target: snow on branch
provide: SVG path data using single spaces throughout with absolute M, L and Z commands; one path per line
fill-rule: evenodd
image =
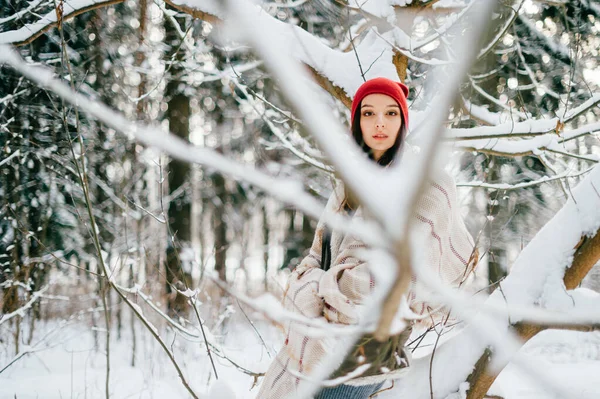
M 344 52 L 330 48 L 318 37 L 297 26 L 278 20 L 270 15 L 258 5 L 254 5 L 253 19 L 254 25 L 273 32 L 285 44 L 281 50 L 314 69 L 317 73 L 327 78 L 331 84 L 342 89 L 348 96 L 357 90 L 362 81 L 355 78 L 361 76 L 359 63 L 369 68 L 365 75 L 365 79 L 382 76 L 398 80 L 396 69 L 392 62 L 393 52 L 391 46 L 372 29 L 356 48 L 356 52 Z M 170 0 L 166 2 L 180 10 L 191 14 L 195 12 L 213 16 L 223 20 L 221 11 L 212 1 Z
M 28 7 L 21 10 L 9 16 L 4 18 L 0 18 L 0 25 L 5 23 L 16 19 L 20 19 L 40 5 L 44 0 L 36 0 L 29 3 Z M 50 4 L 49 0 L 45 3 Z
M 558 145 L 558 136 L 554 134 L 545 134 L 531 139 L 521 140 L 514 140 L 497 138 L 462 141 L 455 143 L 456 147 L 464 150 L 484 152 L 496 155 L 515 156 L 521 156 L 534 154 L 547 149 L 550 150 L 555 149 L 559 151 L 564 149 Z
M 16 157 L 20 156 L 20 150 L 16 150 L 16 151 L 7 157 L 1 160 L 0 161 L 0 166 L 1 166 L 9 162 L 10 162 L 10 160 Z
M 503 26 L 497 33 L 487 46 L 484 47 L 479 53 L 477 58 L 480 59 L 483 57 L 497 45 L 508 30 L 513 24 L 518 15 L 521 8 L 523 4 L 523 0 L 519 0 L 515 6 L 510 7 L 512 11 L 512 14 L 510 18 L 507 18 Z
M 261 118 L 269 128 L 274 135 L 278 138 L 286 149 L 287 149 L 300 159 L 310 165 L 329 173 L 333 173 L 333 168 L 313 158 L 309 155 L 302 151 L 297 149 L 288 139 L 284 133 L 272 122 L 264 112 L 261 113 L 258 109 L 254 96 L 249 93 L 246 87 L 235 78 L 231 80 L 244 95 L 244 99 L 238 97 L 238 102 L 249 104 Z
M 573 311 L 580 313 L 597 314 L 600 303 L 600 294 L 592 290 L 585 288 L 578 288 L 568 291 L 568 295 L 573 299 Z M 554 322 L 547 322 L 529 323 L 530 325 L 547 329 L 557 329 L 577 331 L 583 331 L 587 332 L 600 330 L 600 320 L 595 321 L 591 320 L 587 322 L 583 320 L 578 324 L 558 321 Z
M 538 120 L 530 119 L 520 122 L 507 122 L 490 126 L 483 126 L 472 128 L 460 128 L 448 129 L 446 138 L 457 140 L 469 140 L 488 139 L 506 137 L 516 137 L 537 136 L 545 134 L 555 130 L 559 122 L 558 118 L 547 119 L 542 119 Z M 499 114 L 484 115 L 483 111 L 489 112 L 484 108 L 480 109 L 476 108 L 481 117 L 484 117 L 491 122 L 493 117 Z
M 566 112 L 563 118 L 563 124 L 575 118 L 593 107 L 597 106 L 600 102 L 600 93 L 594 95 L 579 106 Z M 562 112 L 560 111 L 557 113 L 559 114 Z
M 522 14 L 519 14 L 517 19 L 530 33 L 535 39 L 539 40 L 543 48 L 550 53 L 556 58 L 565 64 L 570 65 L 572 61 L 569 49 L 565 46 L 553 40 L 552 37 L 548 37 L 541 32 L 531 20 Z
M 496 105 L 501 108 L 507 111 L 512 115 L 514 115 L 520 119 L 525 121 L 530 116 L 523 112 L 521 112 L 501 102 L 500 100 L 489 94 L 478 85 L 477 84 L 472 77 L 469 78 L 471 85 L 480 95 Z
M 10 313 L 4 314 L 0 317 L 0 325 L 11 319 L 16 316 L 24 317 L 25 313 L 30 309 L 37 300 L 41 298 L 48 289 L 50 285 L 46 285 L 38 291 L 34 292 L 31 296 L 28 302 L 18 309 Z
M 582 155 L 570 153 L 564 148 L 562 144 L 565 140 L 559 141 L 560 136 L 553 133 L 548 133 L 530 139 L 518 140 L 498 138 L 467 140 L 454 143 L 456 148 L 466 151 L 475 151 L 494 155 L 515 157 L 513 156 L 537 155 L 542 153 L 548 151 L 570 157 L 584 160 L 595 163 L 598 162 L 598 156 L 594 154 Z M 592 133 L 588 129 L 585 134 Z
M 484 125 L 494 126 L 502 123 L 502 114 L 490 111 L 486 108 L 482 106 L 474 104 L 468 100 L 461 96 L 462 105 L 462 109 L 468 114 L 475 120 Z M 452 132 L 459 129 L 451 129 L 450 132 Z M 467 132 L 471 129 L 461 129 Z
M 531 81 L 533 86 L 542 90 L 549 95 L 557 99 L 560 99 L 560 95 L 546 85 L 541 84 L 537 79 L 534 74 L 534 73 L 525 58 L 520 44 L 519 40 L 515 40 L 515 44 L 520 61 Z
M 0 45 L 5 44 L 13 44 L 18 46 L 30 43 L 44 33 L 58 24 L 58 11 L 54 10 L 44 15 L 36 22 L 26 24 L 22 27 L 16 30 L 0 32 Z M 64 3 L 64 7 L 62 13 L 62 21 L 69 19 L 91 10 L 102 7 L 123 2 L 125 0 L 72 0 Z
M 590 172 L 595 167 L 591 167 L 585 170 L 577 172 L 565 172 L 561 174 L 553 176 L 545 176 L 537 180 L 515 184 L 497 183 L 496 184 L 483 182 L 483 181 L 460 182 L 455 185 L 458 187 L 473 187 L 493 189 L 506 191 L 510 191 L 520 189 L 536 186 L 541 184 L 563 179 L 577 177 Z
M 460 128 L 448 129 L 444 139 L 456 141 L 478 140 L 487 139 L 516 138 L 538 136 L 549 134 L 557 138 L 557 142 L 561 144 L 579 137 L 600 131 L 600 123 L 593 122 L 571 130 L 565 130 L 564 126 L 580 115 L 600 104 L 600 94 L 595 94 L 579 106 L 568 111 L 558 111 L 564 114 L 564 118 L 534 119 L 529 118 L 521 122 L 514 121 L 499 123 L 501 115 L 489 111 L 481 106 L 473 104 L 463 98 L 463 107 L 473 118 L 492 126 L 482 126 L 471 128 Z M 469 143 L 475 148 L 475 143 Z

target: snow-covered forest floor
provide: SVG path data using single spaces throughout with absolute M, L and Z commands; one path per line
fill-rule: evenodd
M 33 352 L 20 359 L 0 375 L 0 398 L 32 399 L 37 398 L 105 398 L 106 361 L 103 329 L 91 327 L 89 314 L 63 323 L 55 320 L 38 323 L 31 345 Z M 110 352 L 111 398 L 188 398 L 189 394 L 182 385 L 176 371 L 160 347 L 147 331 L 136 321 L 136 341 L 134 345 L 129 319 L 123 323 L 121 337 L 117 339 L 117 329 L 113 328 Z M 600 332 L 546 331 L 533 338 L 522 350 L 545 371 L 564 384 L 575 398 L 583 396 L 600 397 L 600 385 L 596 382 L 600 371 Z M 253 388 L 254 378 L 241 372 L 225 359 L 215 358 L 219 379 L 217 383 L 203 343 L 184 340 L 181 336 L 174 337 L 172 331 L 162 327 L 163 338 L 173 349 L 178 361 L 195 392 L 203 398 L 253 398 L 259 389 Z M 242 313 L 238 311 L 223 323 L 217 337 L 223 344 L 223 353 L 237 364 L 256 372 L 265 371 L 281 342 L 281 335 L 277 329 L 254 314 L 248 313 L 268 347 L 268 352 Z M 510 365 L 503 370 L 489 393 L 507 399 L 539 399 L 552 397 L 539 383 L 528 378 L 517 368 Z M 0 364 L 5 366 L 12 358 L 14 347 L 8 350 L 4 341 L 0 355 Z M 394 398 L 394 390 L 380 394 L 379 398 Z M 134 346 L 135 350 L 135 366 L 131 365 Z M 411 384 L 401 380 L 395 384 Z M 95 332 L 99 343 L 95 345 Z

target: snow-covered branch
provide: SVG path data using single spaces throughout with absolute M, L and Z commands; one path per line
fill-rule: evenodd
M 7 44 L 22 45 L 30 43 L 48 30 L 57 26 L 58 22 L 57 11 L 53 10 L 42 16 L 37 22 L 25 24 L 22 28 L 15 30 L 0 32 L 0 44 Z M 99 8 L 123 2 L 123 0 L 72 0 L 64 3 L 62 15 L 62 21 L 69 19 L 86 12 Z
M 0 325 L 17 316 L 23 317 L 26 313 L 33 305 L 38 299 L 42 298 L 44 294 L 48 289 L 50 285 L 46 285 L 39 290 L 33 293 L 28 301 L 22 306 L 14 311 L 10 313 L 3 314 L 0 318 Z
M 9 162 L 10 162 L 10 160 L 16 157 L 20 156 L 20 150 L 16 150 L 15 152 L 1 160 L 0 161 L 0 166 L 1 166 Z
M 238 99 L 239 102 L 245 102 L 249 104 L 262 119 L 272 132 L 281 142 L 284 148 L 288 149 L 293 154 L 306 163 L 324 171 L 330 173 L 334 170 L 329 166 L 313 158 L 297 148 L 291 143 L 283 132 L 263 113 L 259 111 L 255 100 L 252 100 L 253 96 L 248 92 L 247 88 L 236 79 L 233 79 L 234 84 L 244 93 L 246 99 Z
M 548 151 L 567 156 L 592 162 L 598 162 L 597 156 L 593 154 L 587 155 L 581 155 L 567 152 L 562 145 L 558 135 L 552 133 L 548 133 L 530 139 L 516 140 L 497 138 L 469 140 L 461 141 L 454 143 L 455 147 L 465 151 L 475 151 L 494 155 L 507 156 L 522 156 L 542 153 L 544 151 Z M 592 133 L 588 130 L 585 134 Z
M 488 45 L 483 48 L 478 54 L 478 58 L 482 58 L 497 45 L 508 30 L 512 25 L 517 17 L 521 8 L 523 4 L 523 0 L 518 0 L 516 5 L 511 7 L 512 15 L 507 19 L 502 27 Z
M 540 41 L 545 50 L 555 58 L 567 65 L 569 65 L 572 61 L 569 49 L 562 44 L 553 40 L 553 36 L 548 37 L 542 33 L 530 19 L 522 14 L 519 14 L 517 21 L 528 30 L 532 37 Z
M 483 126 L 472 128 L 460 128 L 448 129 L 445 138 L 458 141 L 465 140 L 494 139 L 508 137 L 525 137 L 542 135 L 550 132 L 557 128 L 559 122 L 558 118 L 536 120 L 530 119 L 520 122 L 514 122 L 496 123 L 491 126 Z M 484 111 L 489 112 L 488 110 L 476 108 L 478 106 L 468 103 L 464 106 L 475 108 L 480 116 L 486 118 L 489 122 L 493 122 L 497 114 L 485 115 L 481 115 Z
M 482 181 L 460 182 L 456 183 L 457 187 L 475 187 L 492 189 L 508 191 L 532 187 L 545 183 L 563 179 L 577 177 L 590 172 L 594 167 L 587 168 L 589 169 L 573 173 L 569 171 L 553 176 L 545 176 L 537 180 L 515 184 L 497 183 L 487 183 Z
M 525 120 L 529 118 L 529 115 L 512 108 L 503 103 L 498 99 L 488 93 L 484 90 L 470 77 L 470 81 L 471 85 L 475 90 L 475 91 L 495 105 L 509 112 L 511 116 L 513 115 L 521 120 Z

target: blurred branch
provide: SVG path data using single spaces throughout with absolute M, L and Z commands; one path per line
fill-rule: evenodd
M 545 93 L 556 99 L 560 99 L 560 95 L 553 90 L 537 81 L 537 79 L 534 74 L 534 73 L 524 57 L 522 49 L 520 43 L 518 36 L 515 41 L 517 52 L 523 66 L 533 85 L 537 88 L 543 89 Z
M 530 35 L 528 40 L 535 39 L 539 40 L 543 49 L 552 55 L 552 57 L 558 59 L 567 66 L 571 67 L 573 61 L 570 54 L 569 50 L 561 44 L 552 40 L 553 36 L 547 37 L 546 35 L 536 28 L 535 24 L 522 14 L 519 14 L 516 21 L 519 21 L 520 25 L 526 28 Z
M 518 0 L 518 5 L 516 8 L 509 6 L 512 11 L 512 16 L 506 20 L 505 24 L 499 31 L 497 35 L 491 40 L 489 44 L 480 51 L 477 57 L 479 60 L 487 54 L 499 43 L 502 38 L 513 24 L 518 15 L 523 3 L 523 0 Z
M 297 149 L 287 138 L 283 132 L 276 126 L 273 123 L 265 114 L 260 112 L 254 103 L 250 101 L 251 96 L 246 87 L 240 83 L 237 79 L 232 79 L 237 88 L 244 93 L 246 100 L 238 98 L 238 102 L 247 102 L 261 118 L 269 128 L 274 135 L 280 140 L 284 147 L 293 153 L 293 154 L 306 163 L 328 173 L 333 173 L 333 168 L 311 157 L 307 154 Z
M 473 79 L 472 77 L 469 77 L 469 82 L 470 80 L 471 85 L 480 95 L 499 107 L 511 113 L 511 117 L 513 114 L 522 120 L 526 120 L 530 117 L 524 113 L 514 109 L 511 107 L 503 103 L 498 99 L 494 97 L 481 88 Z

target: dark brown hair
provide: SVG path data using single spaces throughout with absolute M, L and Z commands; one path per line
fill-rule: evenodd
M 361 112 L 360 104 L 355 111 L 351 128 L 351 132 L 355 142 L 367 155 L 372 161 L 383 167 L 388 166 L 394 160 L 402 146 L 406 135 L 406 126 L 403 115 L 400 111 L 400 116 L 402 121 L 401 126 L 394 144 L 376 161 L 372 150 L 364 141 L 363 134 L 360 126 Z M 344 200 L 342 201 L 341 208 L 348 212 L 354 211 L 358 206 L 357 200 L 352 196 L 346 186 L 345 188 Z

